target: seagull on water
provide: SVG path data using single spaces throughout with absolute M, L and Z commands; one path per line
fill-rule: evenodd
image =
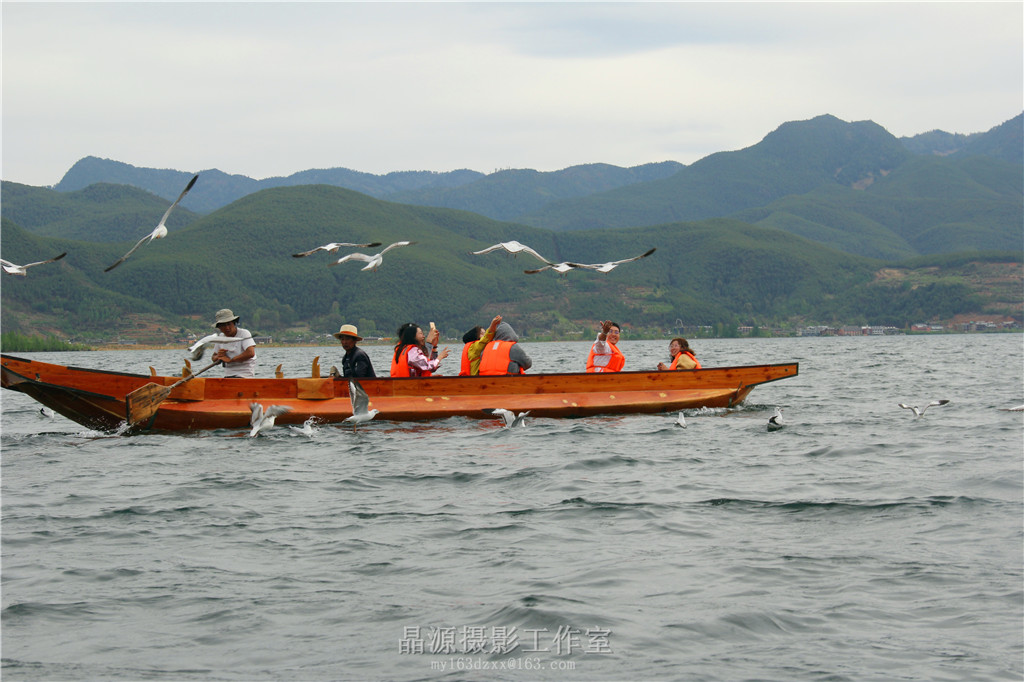
M 376 254 L 370 255 L 359 253 L 352 253 L 338 259 L 335 263 L 329 265 L 337 265 L 352 260 L 367 262 L 368 264 L 360 270 L 371 270 L 376 271 L 378 267 L 382 264 L 382 258 L 385 253 L 394 248 L 415 244 L 417 242 L 407 241 L 399 241 L 391 244 Z
M 938 406 L 942 406 L 947 404 L 951 401 L 943 399 L 944 400 L 936 400 L 932 401 L 923 407 L 913 406 L 902 403 L 898 403 L 898 406 L 902 408 L 912 410 L 916 417 L 917 418 L 921 418 L 929 407 Z
M 39 265 L 51 263 L 60 260 L 66 256 L 66 251 L 57 256 L 48 260 L 30 263 L 23 265 L 18 265 L 4 259 L 0 259 L 0 266 L 6 274 L 13 275 L 27 276 L 27 268 Z
M 198 174 L 195 174 L 178 197 L 166 211 L 158 224 L 150 234 L 141 239 L 123 256 L 110 266 L 105 269 L 106 273 L 115 268 L 127 259 L 133 253 L 143 245 L 157 239 L 165 237 L 168 233 L 165 223 L 173 209 L 177 206 L 194 185 L 198 178 Z
M 188 348 L 189 355 L 192 361 L 197 361 L 201 359 L 205 353 L 206 349 L 211 345 L 217 343 L 226 343 L 238 341 L 238 337 L 228 337 L 221 334 L 211 334 L 199 340 Z
M 687 424 L 685 420 L 684 412 L 680 411 L 676 420 L 675 425 L 683 428 L 687 428 Z
M 552 262 L 545 258 L 533 249 L 517 241 L 513 240 L 506 242 L 502 242 L 491 246 L 479 251 L 470 252 L 473 255 L 483 255 L 499 249 L 502 249 L 514 255 L 521 253 L 527 253 L 550 265 Z
M 43 406 L 40 410 L 40 414 L 43 418 L 50 419 L 54 419 L 55 415 L 54 411 L 51 409 Z
M 482 410 L 488 414 L 499 416 L 504 420 L 504 428 L 508 429 L 518 427 L 526 427 L 526 417 L 530 412 L 522 412 L 517 415 L 513 412 L 509 410 L 501 408 L 487 408 Z
M 768 421 L 767 426 L 767 431 L 776 431 L 781 429 L 785 426 L 782 417 L 782 410 L 777 406 L 773 415 Z
M 344 420 L 344 423 L 352 423 L 354 433 L 358 424 L 370 421 L 379 413 L 379 409 L 369 409 L 369 399 L 367 393 L 355 379 L 349 379 L 349 389 L 352 411 L 352 415 Z
M 598 264 L 590 264 L 568 263 L 571 267 L 593 270 L 604 273 L 610 272 L 619 265 L 648 257 L 656 251 L 655 247 L 640 255 L 626 259 Z
M 381 242 L 375 242 L 371 243 L 358 244 L 354 243 L 331 243 L 317 247 L 308 251 L 293 254 L 293 257 L 297 258 L 309 256 L 321 250 L 330 253 L 335 253 L 340 247 L 357 248 L 372 248 L 380 246 Z
M 252 411 L 250 422 L 252 427 L 248 437 L 254 437 L 262 431 L 267 430 L 274 426 L 277 417 L 291 411 L 291 407 L 279 405 L 272 405 L 265 410 L 261 404 L 255 402 L 250 404 L 250 408 Z
M 312 416 L 306 420 L 301 427 L 291 426 L 290 429 L 300 434 L 311 438 L 315 432 L 314 426 L 318 419 L 314 416 Z

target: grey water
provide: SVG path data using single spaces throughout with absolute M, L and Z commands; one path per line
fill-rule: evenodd
M 497 421 L 456 418 L 426 423 L 373 422 L 356 431 L 320 424 L 308 436 L 284 425 L 252 440 L 232 431 L 121 436 L 92 432 L 59 416 L 47 417 L 29 397 L 8 390 L 0 394 L 2 469 L 2 677 L 8 680 L 1021 680 L 1024 675 L 1024 413 L 1007 410 L 1024 403 L 1024 347 L 1020 334 L 693 341 L 704 366 L 800 362 L 800 376 L 761 386 L 737 409 L 686 410 L 686 429 L 675 426 L 676 414 L 596 417 L 576 420 L 529 419 L 526 429 L 503 430 Z M 184 356 L 176 350 L 28 354 L 62 364 L 145 373 L 178 373 Z M 315 354 L 324 370 L 340 362 L 341 347 L 259 349 L 260 375 L 307 376 Z M 587 343 L 526 344 L 538 371 L 582 371 Z M 653 368 L 666 355 L 668 342 L 625 341 L 627 369 Z M 924 404 L 936 398 L 952 401 L 917 418 L 896 403 Z M 378 371 L 387 369 L 387 347 L 368 348 Z M 786 427 L 770 433 L 765 425 L 778 406 Z M 457 371 L 456 348 L 445 373 Z

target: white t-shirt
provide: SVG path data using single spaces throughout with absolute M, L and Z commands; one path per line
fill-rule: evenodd
M 214 354 L 221 349 L 225 349 L 230 359 L 236 357 L 249 348 L 255 346 L 251 333 L 245 329 L 237 327 L 233 342 L 219 342 L 214 345 L 213 350 Z M 225 377 L 255 378 L 256 359 L 255 355 L 244 361 L 224 365 Z

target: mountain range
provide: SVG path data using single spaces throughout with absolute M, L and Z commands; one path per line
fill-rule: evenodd
M 80 160 L 53 189 L 2 182 L 0 241 L 5 258 L 21 263 L 68 250 L 68 258 L 23 278 L 5 278 L 2 293 L 4 330 L 49 329 L 75 335 L 170 333 L 196 328 L 220 306 L 244 311 L 258 332 L 305 327 L 330 332 L 346 320 L 386 335 L 403 320 L 435 319 L 452 331 L 485 322 L 496 312 L 517 316 L 520 332 L 565 334 L 599 318 L 618 317 L 635 328 L 668 328 L 678 321 L 717 325 L 871 321 L 899 325 L 971 312 L 1020 316 L 1021 255 L 1024 233 L 1021 115 L 985 133 L 963 136 L 934 132 L 899 140 L 871 121 L 850 123 L 824 116 L 785 124 L 748 149 L 714 154 L 689 166 L 667 161 L 625 169 L 599 163 L 546 174 L 529 170 L 390 173 L 382 177 L 338 168 L 258 181 L 215 171 L 201 171 L 199 182 L 170 218 L 168 238 L 146 246 L 113 273 L 102 271 L 150 228 L 191 176 L 189 171 L 143 169 L 92 157 Z M 554 261 L 604 262 L 658 249 L 652 257 L 610 272 L 523 275 L 540 264 L 526 256 L 471 256 L 468 252 L 510 238 L 529 244 Z M 291 259 L 290 253 L 335 241 L 416 241 L 415 245 L 388 253 L 379 272 L 364 273 L 351 263 L 329 268 L 330 256 Z

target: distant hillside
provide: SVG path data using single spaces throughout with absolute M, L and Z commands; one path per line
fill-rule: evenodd
M 365 334 L 390 335 L 401 322 L 434 320 L 452 338 L 500 312 L 525 336 L 589 329 L 597 319 L 615 318 L 630 328 L 666 329 L 679 319 L 696 324 L 782 323 L 799 320 L 847 322 L 851 315 L 878 322 L 903 324 L 1002 305 L 1004 301 L 984 301 L 975 294 L 978 284 L 938 279 L 924 287 L 877 284 L 875 274 L 885 263 L 840 252 L 785 232 L 723 219 L 614 230 L 555 232 L 491 220 L 469 212 L 384 202 L 343 188 L 313 185 L 265 190 L 248 196 L 144 246 L 116 271 L 102 272 L 133 242 L 95 243 L 34 235 L 5 218 L 0 233 L 0 251 L 17 263 L 68 252 L 66 259 L 23 278 L 5 277 L 0 294 L 4 331 L 52 331 L 82 339 L 123 336 L 170 339 L 182 330 L 208 331 L 212 313 L 223 306 L 233 308 L 255 332 L 273 333 L 304 326 L 323 334 L 334 331 L 344 322 L 356 323 Z M 591 272 L 523 274 L 540 264 L 528 255 L 513 257 L 500 252 L 475 257 L 469 252 L 510 238 L 527 243 L 551 259 L 596 263 L 633 256 L 656 246 L 655 255 L 604 274 Z M 362 272 L 359 262 L 328 266 L 340 254 L 293 258 L 290 254 L 336 240 L 393 242 L 406 239 L 417 243 L 388 252 L 378 272 Z M 1000 254 L 1010 273 L 1021 271 L 1020 254 Z
M 952 155 L 966 156 L 973 155 L 983 155 L 1018 164 L 1024 163 L 1024 114 L 1021 114 L 988 131 L 969 134 L 954 134 L 938 130 L 909 137 L 901 138 L 901 142 L 911 151 L 916 154 L 945 156 Z

